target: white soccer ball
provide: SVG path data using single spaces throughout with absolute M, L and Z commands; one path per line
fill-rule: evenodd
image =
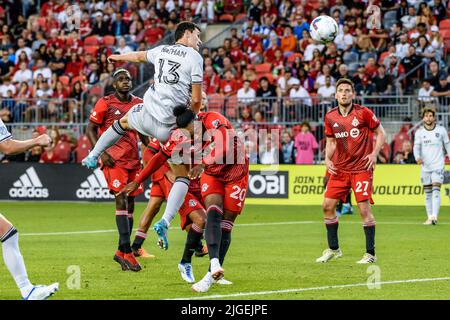
M 334 40 L 338 33 L 338 25 L 335 20 L 329 16 L 323 15 L 314 19 L 310 25 L 310 29 L 309 31 L 312 38 L 313 39 L 321 43 L 328 43 Z

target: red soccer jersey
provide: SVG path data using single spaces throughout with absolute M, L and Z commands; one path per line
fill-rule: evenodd
M 149 163 L 152 157 L 159 152 L 160 148 L 161 149 L 159 141 L 155 138 L 151 138 L 149 142 L 147 149 L 145 149 L 143 156 L 143 160 L 145 164 Z M 152 182 L 161 181 L 164 177 L 166 172 L 170 170 L 170 168 L 166 161 L 156 172 L 152 174 L 151 179 Z
M 372 111 L 366 107 L 354 104 L 352 108 L 346 117 L 342 116 L 338 107 L 334 108 L 327 113 L 325 117 L 325 133 L 327 137 L 334 137 L 336 140 L 336 149 L 333 158 L 334 164 L 338 171 L 345 173 L 355 173 L 367 171 L 366 166 L 368 160 L 364 158 L 373 151 L 373 131 L 381 124 Z
M 90 121 L 100 126 L 98 134 L 102 134 L 113 124 L 114 120 L 118 120 L 122 117 L 129 111 L 131 107 L 139 103 L 142 103 L 142 99 L 133 96 L 130 102 L 122 102 L 113 94 L 112 94 L 99 99 L 91 113 L 90 117 Z M 137 142 L 137 134 L 132 130 L 126 132 L 124 136 L 114 145 L 106 150 L 116 162 L 116 165 L 126 169 L 140 169 L 140 163 Z

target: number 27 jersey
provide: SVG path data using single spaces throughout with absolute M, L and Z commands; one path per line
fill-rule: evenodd
M 147 61 L 155 65 L 154 85 L 149 88 L 144 96 L 144 104 L 151 115 L 161 122 L 167 124 L 171 124 L 175 123 L 175 118 L 173 114 L 173 108 L 180 105 L 189 105 L 191 100 L 192 90 L 192 84 L 203 84 L 203 59 L 199 53 L 194 49 L 180 44 L 162 45 L 148 51 L 146 54 Z

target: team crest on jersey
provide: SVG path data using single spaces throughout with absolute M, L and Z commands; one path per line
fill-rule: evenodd
M 352 122 L 352 125 L 355 127 L 359 125 L 359 122 L 355 116 Z
M 439 133 L 435 133 L 436 138 L 439 138 L 440 136 L 440 134 Z
M 354 138 L 358 137 L 360 132 L 359 129 L 355 128 L 354 128 L 350 130 L 350 136 Z
M 205 184 L 202 185 L 202 192 L 206 192 L 207 188 L 208 190 L 209 185 L 205 183 Z
M 121 184 L 119 180 L 117 179 L 116 178 L 113 182 L 113 184 L 112 184 L 114 188 L 118 188 Z
M 217 119 L 213 121 L 212 124 L 216 129 L 220 123 L 221 122 Z
M 197 203 L 196 201 L 191 199 L 190 201 L 189 199 L 189 205 L 190 207 L 194 207 L 198 204 Z

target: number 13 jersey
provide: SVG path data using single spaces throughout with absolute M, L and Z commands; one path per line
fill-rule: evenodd
M 180 44 L 173 45 L 162 45 L 147 51 L 146 56 L 148 62 L 152 63 L 155 67 L 154 84 L 149 87 L 144 96 L 144 104 L 146 111 L 150 113 L 155 119 L 165 124 L 174 124 L 176 120 L 172 110 L 177 106 L 190 104 L 192 92 L 192 84 L 202 84 L 203 80 L 203 59 L 199 53 L 194 49 Z

